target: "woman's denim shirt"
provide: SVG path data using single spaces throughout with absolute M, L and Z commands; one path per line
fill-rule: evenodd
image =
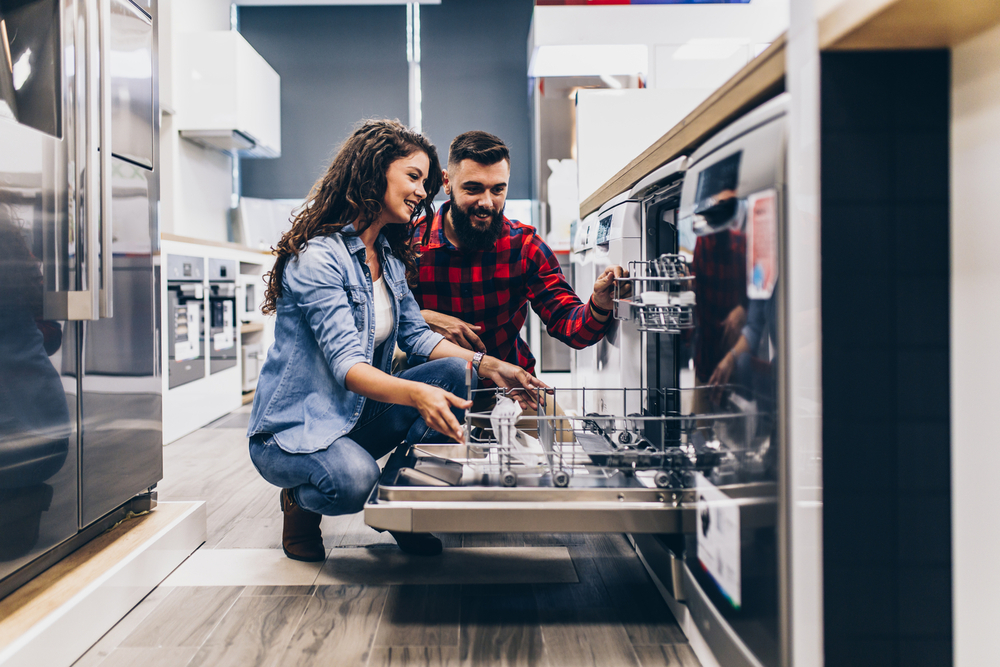
M 409 357 L 411 363 L 423 363 L 443 337 L 429 329 L 406 282 L 404 264 L 390 252 L 389 244 L 381 234 L 376 241 L 386 285 L 393 297 L 394 327 L 377 363 L 373 363 L 375 327 L 373 285 L 365 257 L 365 246 L 359 238 L 338 233 L 325 237 L 312 238 L 298 255 L 289 258 L 282 276 L 282 296 L 276 302 L 275 341 L 261 370 L 252 408 L 248 436 L 270 432 L 281 449 L 290 453 L 310 453 L 326 449 L 334 440 L 350 432 L 361 415 L 365 398 L 346 389 L 346 374 L 356 363 L 369 363 L 389 374 L 396 343 Z M 343 231 L 353 231 L 352 225 Z

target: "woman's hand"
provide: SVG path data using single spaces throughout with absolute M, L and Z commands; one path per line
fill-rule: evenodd
M 551 389 L 550 387 L 523 369 L 514 365 L 486 355 L 480 363 L 479 373 L 492 381 L 498 386 L 508 390 L 511 398 L 517 401 L 523 409 L 538 409 L 537 396 L 539 390 Z
M 435 386 L 421 383 L 413 383 L 412 398 L 412 406 L 416 408 L 425 422 L 429 427 L 458 442 L 464 442 L 464 433 L 462 427 L 452 411 L 452 407 L 467 410 L 472 407 L 472 402 L 458 397 L 451 393 Z

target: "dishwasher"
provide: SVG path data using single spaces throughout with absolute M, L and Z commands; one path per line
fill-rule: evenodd
M 421 444 L 395 451 L 365 506 L 365 521 L 374 528 L 406 532 L 467 533 L 488 532 L 627 533 L 664 595 L 684 604 L 720 665 L 779 665 L 779 524 L 781 448 L 779 409 L 780 229 L 783 217 L 786 97 L 779 97 L 752 111 L 715 135 L 690 156 L 664 165 L 585 220 L 578 234 L 586 281 L 608 264 L 627 266 L 630 275 L 616 282 L 614 321 L 604 341 L 580 354 L 576 386 L 558 388 L 540 397 L 538 410 L 523 410 L 497 389 L 494 409 L 467 413 L 463 443 Z
M 372 527 L 397 531 L 430 532 L 598 532 L 683 534 L 694 530 L 696 503 L 691 475 L 708 461 L 706 452 L 682 440 L 695 425 L 679 412 L 684 400 L 677 383 L 649 388 L 643 384 L 641 347 L 646 334 L 625 313 L 627 306 L 616 304 L 616 318 L 604 340 L 583 353 L 597 354 L 596 365 L 583 377 L 580 388 L 558 388 L 540 397 L 538 410 L 513 415 L 502 412 L 514 404 L 494 389 L 476 391 L 497 393 L 497 407 L 488 412 L 466 414 L 465 443 L 417 445 L 391 458 L 365 507 L 365 520 Z M 612 264 L 623 264 L 642 253 L 641 196 L 657 183 L 668 180 L 676 188 L 683 175 L 683 163 L 678 161 L 642 180 L 632 191 L 607 203 L 580 231 L 589 276 Z M 577 290 L 586 300 L 589 288 Z

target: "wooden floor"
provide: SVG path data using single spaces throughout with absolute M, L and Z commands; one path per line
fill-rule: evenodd
M 624 535 L 467 534 L 442 536 L 446 548 L 513 547 L 528 550 L 538 547 L 565 548 L 575 572 L 576 583 L 519 583 L 512 566 L 510 583 L 389 584 L 374 574 L 370 582 L 353 585 L 269 585 L 215 586 L 161 585 L 76 663 L 76 667 L 123 667 L 369 665 L 386 665 L 693 666 L 700 665 Z M 163 500 L 206 500 L 208 512 L 208 539 L 202 549 L 245 550 L 241 555 L 269 554 L 280 547 L 280 513 L 276 489 L 260 479 L 249 460 L 244 436 L 249 406 L 165 448 L 165 478 L 159 488 Z M 395 550 L 391 536 L 368 529 L 361 515 L 323 518 L 324 539 L 328 549 Z

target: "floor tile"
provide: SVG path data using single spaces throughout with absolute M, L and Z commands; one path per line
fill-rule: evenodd
M 388 531 L 379 532 L 365 524 L 363 511 L 356 514 L 339 517 L 325 517 L 321 526 L 325 535 L 335 535 L 338 531 L 341 537 L 335 541 L 326 538 L 327 547 L 351 547 L 377 545 L 396 545 L 395 540 Z
M 508 595 L 479 594 L 476 586 L 463 587 L 460 644 L 460 658 L 462 663 L 483 667 L 495 665 L 546 665 L 546 651 L 539 623 L 534 597 L 529 586 L 508 586 Z
M 433 557 L 410 556 L 397 549 L 333 549 L 317 579 L 316 584 L 431 584 L 558 583 L 577 582 L 577 576 L 566 547 L 497 548 L 474 548 L 446 549 L 441 556 Z
M 534 589 L 539 609 L 573 609 L 583 607 L 612 607 L 611 598 L 607 592 L 599 571 L 591 558 L 580 554 L 576 547 L 570 547 L 569 552 L 579 579 L 579 583 L 561 584 L 535 584 Z
M 109 654 L 117 648 L 171 593 L 174 589 L 161 584 L 151 592 L 73 664 L 73 667 L 95 667 L 103 662 Z
M 655 646 L 636 646 L 635 650 L 642 667 L 702 667 L 700 662 L 689 645 L 685 643 L 669 644 Z
M 520 533 L 465 533 L 463 541 L 463 546 L 468 548 L 477 547 L 521 547 L 525 546 L 524 534 Z
M 408 585 L 391 587 L 374 645 L 378 647 L 408 647 L 459 646 L 459 632 L 461 585 Z
M 238 599 L 190 662 L 190 667 L 270 667 L 278 663 L 295 630 L 299 625 L 307 605 L 312 598 L 301 596 L 257 596 Z
M 255 596 L 292 596 L 296 595 L 309 596 L 315 594 L 316 586 L 296 586 L 248 586 L 243 589 L 242 597 Z
M 367 665 L 371 667 L 456 667 L 461 664 L 459 648 L 455 646 L 443 647 L 374 647 Z
M 198 650 L 194 648 L 119 648 L 114 650 L 104 661 L 100 663 L 101 667 L 185 667 Z
M 300 562 L 287 558 L 280 549 L 202 549 L 197 551 L 165 580 L 164 585 L 173 586 L 264 586 L 313 585 L 323 563 Z
M 524 544 L 527 546 L 560 546 L 581 545 L 586 542 L 586 537 L 584 534 L 572 533 L 523 533 Z
M 362 667 L 366 664 L 385 604 L 389 588 L 373 586 L 318 586 L 314 595 L 309 601 L 304 614 L 286 649 L 281 654 L 279 665 L 283 667 L 311 667 L 315 666 Z
M 615 622 L 615 610 L 604 608 L 577 608 L 539 611 L 539 620 L 549 665 L 553 667 L 603 667 L 609 665 L 639 667 L 638 660 L 623 626 Z
M 218 542 L 215 548 L 222 549 L 244 548 L 259 549 L 281 549 L 283 517 L 278 513 L 274 516 L 239 519 L 233 522 L 230 528 Z
M 171 593 L 120 645 L 127 647 L 199 647 L 236 601 L 243 589 L 234 587 L 187 587 L 175 588 Z

